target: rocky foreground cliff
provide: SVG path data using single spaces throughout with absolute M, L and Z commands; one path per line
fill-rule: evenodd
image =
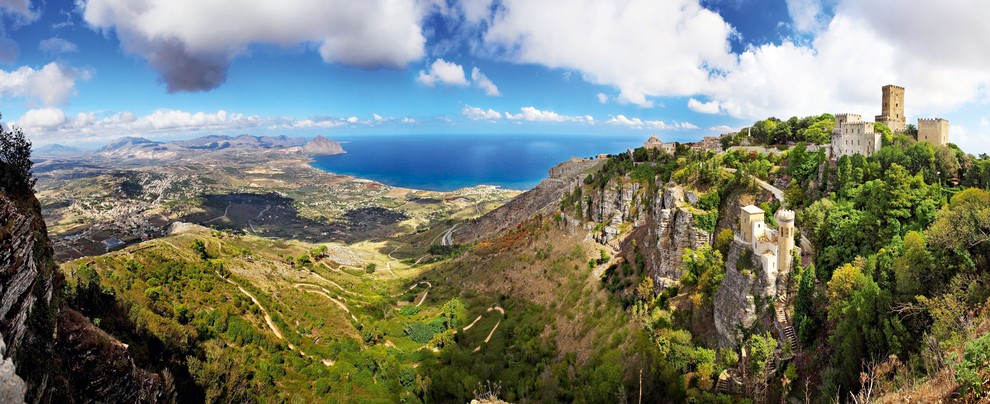
M 0 366 L 0 402 L 84 402 L 96 400 L 107 402 L 151 402 L 168 401 L 171 396 L 168 386 L 159 375 L 139 369 L 123 344 L 101 330 L 84 317 L 64 306 L 62 279 L 52 258 L 52 251 L 38 201 L 31 195 L 12 196 L 0 194 L 0 334 L 0 352 L 4 356 Z

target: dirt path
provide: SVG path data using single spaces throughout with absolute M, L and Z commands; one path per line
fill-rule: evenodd
M 344 303 L 337 299 L 331 296 L 331 292 L 328 290 L 318 285 L 302 283 L 298 283 L 293 286 L 299 289 L 308 292 L 316 293 L 321 295 L 325 297 L 330 300 L 337 305 L 349 315 L 356 322 L 361 323 L 357 318 L 349 309 Z M 318 290 L 313 290 L 309 288 L 318 288 Z
M 372 297 L 367 295 L 351 291 L 343 287 L 335 282 L 328 279 L 319 274 L 314 272 L 312 274 L 314 277 L 339 289 L 343 292 L 352 296 L 363 298 L 367 298 Z
M 238 288 L 243 294 L 247 296 L 259 307 L 268 326 L 275 335 L 281 340 L 285 340 L 284 336 L 273 321 L 268 312 L 255 296 L 236 283 L 227 278 L 225 278 L 217 272 L 217 275 L 226 282 Z M 289 342 L 289 348 L 295 350 L 296 348 Z
M 229 201 L 227 206 L 223 215 L 203 223 L 204 225 L 226 217 L 230 207 L 231 207 L 232 203 L 232 202 Z
M 484 315 L 490 313 L 494 311 L 498 311 L 504 319 L 505 311 L 501 306 L 492 306 L 486 310 L 486 312 L 476 318 L 472 323 L 467 326 L 465 326 L 462 330 L 466 331 L 473 327 L 477 322 L 481 320 Z M 485 339 L 484 342 L 474 349 L 473 352 L 479 352 L 482 345 L 488 343 L 499 326 L 502 320 L 501 318 L 491 330 Z

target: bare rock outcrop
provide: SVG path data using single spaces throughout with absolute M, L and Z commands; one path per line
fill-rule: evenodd
M 5 195 L 0 195 L 0 332 L 3 336 L 6 347 L 4 356 L 12 359 L 17 371 L 27 384 L 27 400 L 41 395 L 49 384 L 51 377 L 45 370 L 54 368 L 52 336 L 55 330 L 55 319 L 59 302 L 53 299 L 56 291 L 60 292 L 60 279 L 57 275 L 50 244 L 37 200 L 32 196 L 12 199 Z
M 705 243 L 710 243 L 711 237 L 706 231 L 694 227 L 694 215 L 684 200 L 684 190 L 673 184 L 669 184 L 664 190 L 662 197 L 656 199 L 654 210 L 657 256 L 653 270 L 655 283 L 660 289 L 678 283 L 682 273 L 681 268 L 683 254 L 687 248 L 696 249 L 703 247 Z
M 173 393 L 171 385 L 159 375 L 139 368 L 135 363 L 126 346 L 91 323 L 79 313 L 70 309 L 63 309 L 59 316 L 58 323 L 59 328 L 57 346 L 63 369 L 75 396 L 81 398 L 86 397 L 98 399 L 104 402 L 133 403 L 167 402 Z
M 714 315 L 717 343 L 721 346 L 730 346 L 735 347 L 739 341 L 741 330 L 750 328 L 758 318 L 758 309 L 756 305 L 756 296 L 764 297 L 776 286 L 767 283 L 760 260 L 752 254 L 749 246 L 737 239 L 732 242 L 726 264 L 726 272 L 722 284 L 714 296 Z
M 557 211 L 564 193 L 569 192 L 583 180 L 590 170 L 602 161 L 574 158 L 566 162 L 561 163 L 549 170 L 549 177 L 541 181 L 536 187 L 519 195 L 500 207 L 483 216 L 461 226 L 453 236 L 456 243 L 467 243 L 493 236 L 510 229 L 537 214 L 549 215 Z
M 3 342 L 0 346 L 0 402 L 85 402 L 97 400 L 105 402 L 148 402 L 167 401 L 171 398 L 162 377 L 137 369 L 125 346 L 100 330 L 81 315 L 63 307 L 62 277 L 56 267 L 46 227 L 41 215 L 39 202 L 32 194 L 15 198 L 0 193 L 0 337 Z

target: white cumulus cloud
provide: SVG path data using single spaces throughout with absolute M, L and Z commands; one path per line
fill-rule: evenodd
M 600 104 L 605 104 L 607 103 L 609 99 L 607 95 L 603 93 L 598 93 L 596 96 Z
M 462 108 L 462 115 L 470 119 L 475 120 L 497 120 L 502 118 L 502 114 L 492 109 L 484 110 L 482 108 L 467 106 L 467 105 Z
M 468 81 L 465 75 L 463 67 L 456 63 L 448 62 L 441 58 L 437 58 L 430 66 L 427 70 L 421 70 L 417 77 L 418 81 L 426 85 L 431 87 L 438 84 L 456 86 L 464 86 L 468 85 Z
M 553 111 L 541 110 L 531 106 L 520 108 L 521 112 L 517 114 L 505 113 L 505 117 L 510 120 L 518 121 L 543 122 L 567 122 L 594 123 L 594 119 L 591 115 L 575 116 L 562 115 Z
M 735 59 L 730 50 L 728 38 L 735 32 L 718 14 L 701 6 L 698 0 L 626 0 L 622 1 L 576 0 L 563 4 L 549 1 L 503 0 L 492 18 L 483 39 L 488 48 L 514 62 L 540 64 L 548 67 L 578 71 L 590 83 L 614 86 L 620 91 L 616 101 L 651 107 L 654 103 L 646 97 L 667 96 L 691 96 L 707 87 L 711 68 L 729 68 Z
M 715 101 L 705 102 L 701 102 L 694 98 L 690 98 L 687 105 L 692 110 L 699 113 L 712 114 L 716 114 L 720 111 L 719 103 Z
M 221 1 L 179 0 L 89 0 L 82 3 L 84 20 L 95 29 L 115 33 L 125 51 L 141 56 L 160 74 L 169 91 L 201 91 L 215 88 L 225 81 L 230 63 L 235 57 L 246 54 L 251 44 L 272 44 L 282 46 L 293 46 L 301 44 L 319 44 L 318 52 L 325 62 L 372 68 L 381 67 L 400 68 L 423 57 L 425 40 L 420 22 L 428 8 L 415 0 L 256 0 L 233 3 Z
M 71 96 L 76 93 L 75 83 L 77 79 L 88 79 L 90 75 L 88 71 L 82 71 L 53 62 L 37 70 L 28 66 L 24 66 L 12 71 L 0 70 L 0 98 L 19 98 L 34 102 L 39 102 L 45 106 L 52 106 L 65 104 Z
M 26 112 L 17 122 L 18 126 L 25 128 L 53 128 L 63 124 L 67 120 L 64 114 L 59 108 L 41 108 L 39 109 L 32 109 Z
M 626 126 L 637 129 L 673 130 L 691 130 L 698 129 L 698 127 L 688 122 L 676 122 L 669 124 L 661 120 L 643 120 L 639 118 L 629 118 L 624 115 L 620 114 L 610 118 L 606 123 L 616 125 Z
M 485 91 L 486 95 L 491 96 L 501 96 L 500 92 L 498 88 L 486 75 L 481 72 L 479 68 L 473 67 L 471 74 L 471 78 L 475 86 Z

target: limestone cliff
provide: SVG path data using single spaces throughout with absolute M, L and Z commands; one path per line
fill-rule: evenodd
M 53 359 L 55 322 L 59 300 L 55 293 L 61 289 L 45 225 L 40 214 L 40 208 L 35 197 L 12 199 L 0 194 L 0 330 L 6 347 L 4 356 L 13 360 L 18 375 L 27 383 L 27 399 L 32 399 L 48 388 L 56 365 Z
M 74 402 L 78 401 L 143 402 L 168 401 L 170 392 L 159 376 L 139 370 L 123 345 L 98 329 L 83 317 L 62 306 L 62 279 L 52 258 L 52 251 L 38 201 L 31 195 L 12 198 L 0 193 L 0 355 L 0 401 L 5 402 L 25 400 L 29 402 Z
M 534 188 L 519 195 L 500 207 L 479 218 L 475 219 L 459 229 L 453 236 L 455 242 L 460 243 L 472 242 L 499 234 L 511 228 L 537 214 L 549 215 L 557 211 L 563 194 L 571 190 L 580 183 L 589 170 L 598 165 L 601 161 L 574 158 L 569 161 L 561 163 L 549 170 L 549 177 L 543 180 Z
M 601 234 L 595 235 L 597 240 L 603 243 L 609 243 L 619 234 L 622 224 L 628 222 L 635 228 L 643 225 L 649 213 L 643 201 L 645 196 L 640 192 L 641 186 L 639 182 L 629 181 L 624 178 L 612 178 L 597 196 L 592 198 L 591 219 L 596 222 L 606 224 Z
M 757 304 L 757 296 L 769 300 L 776 286 L 768 283 L 759 259 L 752 254 L 750 247 L 737 238 L 732 242 L 726 262 L 726 272 L 721 286 L 715 294 L 714 299 L 714 317 L 718 346 L 736 346 L 741 334 L 741 330 L 751 328 L 759 316 Z
M 681 276 L 682 255 L 687 248 L 696 249 L 700 248 L 706 243 L 711 243 L 711 236 L 705 231 L 694 227 L 694 217 L 689 204 L 685 202 L 685 190 L 671 182 L 664 190 L 661 198 L 656 199 L 654 205 L 654 220 L 655 226 L 650 229 L 656 237 L 656 247 L 657 257 L 653 261 L 652 271 L 656 285 L 661 288 L 676 284 Z

